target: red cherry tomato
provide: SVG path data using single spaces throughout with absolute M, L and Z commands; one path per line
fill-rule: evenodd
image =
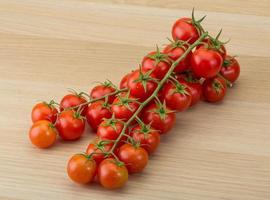
M 221 42 L 217 40 L 212 40 L 208 38 L 207 38 L 203 40 L 202 44 L 198 45 L 196 48 L 196 49 L 203 48 L 209 48 L 209 47 L 216 50 L 221 56 L 224 60 L 227 54 L 226 48 L 225 48 L 224 44 L 221 44 Z
M 216 77 L 211 79 L 206 79 L 203 84 L 202 86 L 203 88 L 203 95 L 206 101 L 211 102 L 217 102 L 222 101 L 226 93 L 226 86 L 225 82 L 222 78 L 218 77 Z
M 119 95 L 118 95 L 113 102 L 111 108 L 112 112 L 117 120 L 118 119 L 119 119 L 123 121 L 128 121 L 136 111 L 138 109 L 139 105 L 135 100 L 134 98 L 130 97 L 131 96 L 127 93 L 123 93 Z
M 203 48 L 196 49 L 191 58 L 191 64 L 192 70 L 196 76 L 206 78 L 210 78 L 215 77 L 220 70 L 223 62 L 223 60 L 220 54 L 216 51 L 209 49 L 204 48 Z
M 67 167 L 67 172 L 69 177 L 75 182 L 81 184 L 86 184 L 91 182 L 92 181 L 93 181 L 96 171 L 96 164 L 94 160 L 90 158 L 87 158 L 86 155 L 80 154 L 75 154 L 77 155 L 73 155 L 68 162 Z
M 173 126 L 175 124 L 175 120 L 176 118 L 175 113 L 170 110 L 163 105 L 159 105 L 159 104 L 152 102 L 154 103 L 149 104 L 144 110 L 142 114 L 142 120 L 147 124 L 151 124 L 151 125 L 154 129 L 159 131 L 161 135 L 162 134 L 167 133 Z
M 227 56 L 225 60 L 224 61 L 223 65 L 220 72 L 223 77 L 232 83 L 233 83 L 238 79 L 240 72 L 240 66 L 238 62 L 235 58 L 236 57 Z
M 151 79 L 145 72 L 141 72 L 140 70 L 135 70 L 137 71 L 132 72 L 129 78 L 128 83 L 128 87 L 130 90 L 130 95 L 135 98 L 136 98 L 140 101 L 144 101 L 145 100 L 153 93 L 157 86 L 157 83 L 152 80 Z M 144 86 L 145 84 L 145 88 Z
M 142 65 L 142 70 L 146 72 L 152 70 L 151 76 L 152 76 L 160 80 L 163 78 L 168 71 L 171 65 L 171 63 L 167 55 L 159 52 L 159 50 L 156 52 L 151 52 L 146 56 L 143 58 Z
M 30 129 L 29 133 L 29 137 L 31 141 L 31 143 L 39 148 L 47 148 L 51 146 L 55 143 L 57 134 L 57 131 L 51 122 L 47 120 L 41 120 L 36 122 L 35 122 Z
M 175 61 L 182 56 L 182 55 L 185 51 L 185 46 L 179 44 L 179 40 L 178 43 L 176 42 L 172 44 L 167 45 L 163 51 L 163 53 L 168 54 L 169 58 L 174 61 Z M 190 67 L 190 61 L 192 53 L 191 51 L 184 59 L 180 62 L 179 63 L 174 70 L 174 72 L 179 73 L 183 72 L 189 69 Z
M 107 158 L 101 162 L 98 168 L 98 177 L 100 182 L 102 186 L 108 189 L 115 189 L 120 188 L 124 186 L 128 179 L 128 171 L 124 164 L 120 162 L 117 162 L 115 159 L 111 158 Z
M 112 113 L 110 107 L 109 109 L 109 105 L 107 104 L 102 100 L 98 101 L 97 101 L 88 106 L 86 113 L 86 118 L 88 123 L 92 128 L 95 132 L 96 131 L 98 127 L 105 117 L 106 118 L 108 119 L 112 117 Z
M 160 143 L 160 136 L 159 132 L 153 129 L 149 126 L 145 125 L 141 126 L 142 125 L 136 124 L 131 130 L 130 134 L 134 140 L 135 141 L 140 143 L 141 147 L 142 147 L 150 154 L 152 154 L 156 150 Z
M 58 111 L 57 110 L 52 103 L 49 103 L 44 102 L 36 104 L 32 110 L 31 117 L 32 117 L 32 121 L 33 123 L 36 122 L 40 120 L 47 120 L 52 122 L 53 124 L 56 120 Z
M 100 162 L 102 162 L 106 157 L 106 155 L 102 153 L 105 152 L 109 152 L 113 145 L 114 144 L 107 141 L 98 139 L 97 140 L 89 144 L 87 148 L 86 152 L 88 155 L 92 154 L 92 159 L 93 158 L 96 162 L 98 166 Z M 95 153 L 93 154 L 91 153 Z
M 122 78 L 120 82 L 119 87 L 121 89 L 127 88 L 127 85 L 129 77 L 131 73 L 129 73 L 124 76 Z
M 143 171 L 143 170 L 146 166 L 148 162 L 148 155 L 147 151 L 143 148 L 139 146 L 134 146 L 130 144 L 124 144 L 119 148 L 118 155 L 119 159 L 123 162 L 124 162 L 127 168 L 129 173 L 138 173 Z
M 166 106 L 171 109 L 174 110 L 178 111 L 182 111 L 186 110 L 190 106 L 192 98 L 190 94 L 190 92 L 189 88 L 184 85 L 180 83 L 175 83 L 175 84 L 171 82 L 166 82 L 168 83 L 165 83 L 162 90 L 161 91 L 161 100 L 166 102 Z
M 111 82 L 104 82 L 106 83 L 102 84 L 96 86 L 92 89 L 90 93 L 90 97 L 94 99 L 95 98 L 100 98 L 111 93 L 112 93 L 116 91 Z M 110 95 L 108 98 L 108 103 L 112 103 L 114 101 L 115 97 L 115 95 Z
M 192 19 L 188 18 L 180 18 L 182 19 L 178 19 L 174 24 L 172 28 L 172 36 L 175 41 L 178 40 L 188 41 L 191 44 L 195 42 L 199 37 L 200 35 L 197 29 L 192 23 Z
M 85 121 L 82 117 L 82 116 L 72 110 L 66 110 L 68 111 L 63 111 L 58 117 L 58 119 L 56 123 L 56 127 L 58 131 L 61 138 L 65 140 L 75 140 L 80 138 L 84 131 L 85 127 Z
M 114 119 L 105 119 L 98 127 L 97 132 L 97 136 L 99 137 L 103 140 L 114 140 L 118 137 L 122 130 L 124 125 L 123 124 L 121 121 Z
M 189 88 L 189 92 L 191 97 L 191 100 L 190 107 L 198 103 L 201 98 L 202 94 L 202 86 L 198 80 L 193 78 L 190 79 L 192 80 L 189 80 L 185 77 L 179 77 L 178 80 L 179 82 Z
M 86 103 L 86 99 L 80 94 L 69 94 L 65 96 L 64 96 L 61 101 L 60 104 L 60 110 L 62 111 L 67 108 L 78 106 L 82 104 Z M 81 108 L 81 113 L 84 117 L 86 112 L 87 106 L 88 105 L 83 105 Z M 75 109 L 73 110 L 79 110 L 77 109 L 79 108 Z

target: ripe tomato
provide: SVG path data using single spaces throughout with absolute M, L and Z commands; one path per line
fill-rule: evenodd
M 85 121 L 80 114 L 79 114 L 72 110 L 65 110 L 67 111 L 63 111 L 58 117 L 58 119 L 56 123 L 56 127 L 58 131 L 61 138 L 65 140 L 75 140 L 80 138 L 84 131 L 85 127 Z
M 191 66 L 192 70 L 196 76 L 206 78 L 211 78 L 217 75 L 217 74 L 220 70 L 223 62 L 223 60 L 221 56 L 217 51 L 209 49 L 204 48 L 200 48 L 196 50 L 195 51 L 191 58 Z
M 127 88 L 127 85 L 129 77 L 131 73 L 129 73 L 124 76 L 122 78 L 120 82 L 119 87 L 121 89 Z
M 86 113 L 86 118 L 88 123 L 92 128 L 95 132 L 96 131 L 99 125 L 103 120 L 105 118 L 110 119 L 112 115 L 111 109 L 110 109 L 109 105 L 102 100 L 98 101 L 97 101 L 88 106 Z
M 67 172 L 69 177 L 75 182 L 81 184 L 86 184 L 91 182 L 94 178 L 96 171 L 96 162 L 91 158 L 87 158 L 87 156 L 82 154 L 75 154 L 77 155 L 73 155 L 68 162 L 67 167 Z
M 128 83 L 128 87 L 130 90 L 130 95 L 136 98 L 140 101 L 143 101 L 147 99 L 155 90 L 157 86 L 157 83 L 152 80 L 152 77 L 149 76 L 149 73 L 142 72 L 141 70 L 137 70 L 133 72 L 132 72 L 129 78 Z
M 103 140 L 97 139 L 97 140 L 89 144 L 86 151 L 86 152 L 89 156 L 91 153 L 95 153 L 96 154 L 92 154 L 92 158 L 96 161 L 97 165 L 106 158 L 106 154 L 103 154 L 103 152 L 109 152 L 113 145 L 113 143 Z
M 121 121 L 111 118 L 112 119 L 105 119 L 98 127 L 97 132 L 97 136 L 101 138 L 103 140 L 114 140 L 118 137 L 122 130 L 124 125 L 123 124 Z
M 186 110 L 190 106 L 192 98 L 190 94 L 190 92 L 189 88 L 184 85 L 180 83 L 173 83 L 169 81 L 170 82 L 165 83 L 161 91 L 161 100 L 166 102 L 166 106 L 171 109 L 174 110 L 178 111 L 182 111 Z
M 215 39 L 214 39 L 207 38 L 203 40 L 202 44 L 198 45 L 196 48 L 196 49 L 203 48 L 209 48 L 213 49 L 219 53 L 224 60 L 227 54 L 227 52 L 224 44 L 221 42 Z
M 168 109 L 165 105 L 161 105 L 157 103 L 153 102 L 154 103 L 149 104 L 144 110 L 142 114 L 142 120 L 147 124 L 151 124 L 152 127 L 156 130 L 160 131 L 160 134 L 163 134 L 169 131 L 173 126 L 175 122 L 176 117 L 174 112 Z
M 101 84 L 96 86 L 91 90 L 90 95 L 91 98 L 100 98 L 111 93 L 115 92 L 116 90 L 115 88 L 111 82 L 106 81 L 104 84 Z M 115 95 L 110 95 L 108 98 L 108 103 L 112 103 L 115 98 Z
M 160 80 L 163 78 L 168 71 L 171 65 L 171 63 L 169 59 L 168 60 L 168 55 L 162 53 L 161 54 L 157 48 L 157 51 L 155 52 L 151 52 L 146 56 L 143 58 L 142 63 L 142 70 L 146 72 L 152 70 L 151 75 L 152 76 Z
M 107 158 L 101 162 L 98 168 L 98 177 L 100 182 L 102 186 L 108 189 L 115 189 L 120 188 L 124 186 L 128 179 L 128 171 L 124 164 L 120 162 L 117 162 L 115 159 L 111 158 Z
M 167 45 L 163 51 L 163 53 L 167 54 L 171 60 L 175 61 L 182 56 L 183 53 L 185 52 L 186 46 L 182 45 L 180 41 L 177 41 L 171 44 Z M 190 61 L 192 53 L 191 51 L 184 59 L 180 62 L 179 63 L 174 70 L 175 73 L 180 73 L 185 71 L 189 69 L 190 67 Z
M 60 111 L 64 111 L 63 110 L 71 107 L 80 106 L 82 104 L 86 103 L 86 99 L 80 94 L 74 93 L 76 94 L 69 94 L 63 97 L 60 103 Z M 87 105 L 83 105 L 80 109 L 81 109 L 81 113 L 84 117 L 86 112 L 87 106 Z M 79 110 L 77 109 L 79 108 L 75 109 L 73 110 Z
M 129 173 L 138 173 L 143 171 L 143 170 L 146 166 L 148 162 L 148 155 L 147 151 L 143 148 L 139 146 L 126 143 L 119 148 L 118 155 L 119 159 L 123 162 L 124 162 L 127 168 Z
M 54 126 L 50 121 L 46 120 L 41 120 L 36 122 L 35 122 L 30 129 L 29 134 L 29 136 L 31 143 L 39 148 L 47 148 L 51 146 L 55 143 L 57 134 L 57 131 Z
M 224 97 L 226 93 L 226 85 L 225 81 L 221 78 L 220 77 L 216 77 L 211 79 L 206 79 L 203 84 L 202 86 L 203 88 L 203 95 L 206 101 L 211 102 L 217 102 L 221 101 Z
M 117 120 L 118 119 L 119 119 L 123 121 L 128 121 L 136 111 L 138 109 L 139 105 L 135 100 L 134 98 L 130 97 L 131 96 L 127 93 L 123 93 L 119 95 L 118 95 L 113 102 L 111 108 L 112 112 Z
M 135 141 L 140 143 L 141 147 L 142 147 L 150 154 L 154 152 L 157 148 L 160 143 L 160 136 L 159 132 L 151 128 L 150 125 L 143 125 L 136 124 L 131 130 L 130 134 L 134 140 Z
M 189 93 L 191 97 L 191 100 L 190 107 L 198 103 L 198 102 L 201 98 L 202 92 L 202 86 L 199 81 L 200 80 L 194 79 L 192 76 L 191 78 L 183 77 L 182 78 L 181 76 L 177 78 L 179 82 L 189 88 Z
M 228 55 L 224 61 L 223 65 L 220 72 L 223 77 L 232 83 L 234 83 L 237 79 L 239 77 L 240 71 L 240 66 L 238 62 L 235 58 L 236 57 L 229 56 Z
M 41 103 L 36 104 L 32 110 L 31 116 L 32 118 L 32 122 L 34 123 L 40 120 L 48 120 L 52 122 L 53 124 L 56 121 L 58 110 L 54 107 L 53 102 L 48 103 L 44 102 L 43 102 Z
M 180 18 L 182 19 L 178 19 L 174 24 L 172 28 L 172 36 L 175 41 L 178 40 L 188 41 L 191 45 L 193 43 L 199 38 L 200 34 L 198 31 L 198 30 L 194 24 L 193 26 L 192 19 L 190 18 Z

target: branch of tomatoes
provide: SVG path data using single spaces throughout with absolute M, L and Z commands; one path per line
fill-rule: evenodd
M 128 179 L 128 174 L 142 172 L 148 162 L 148 156 L 156 150 L 160 142 L 160 135 L 168 132 L 175 123 L 175 113 L 185 110 L 194 105 L 203 97 L 206 102 L 220 102 L 226 94 L 227 85 L 231 86 L 239 76 L 240 70 L 239 64 L 235 58 L 227 55 L 225 43 L 219 41 L 221 30 L 215 38 L 211 36 L 202 28 L 201 23 L 205 17 L 196 21 L 193 10 L 191 18 L 182 18 L 176 21 L 172 29 L 173 40 L 162 51 L 157 47 L 156 51 L 148 53 L 143 59 L 140 68 L 124 76 L 120 83 L 119 89 L 109 81 L 98 85 L 91 90 L 89 95 L 83 92 L 78 93 L 74 91 L 63 98 L 59 104 L 53 101 L 47 103 L 43 102 L 36 105 L 32 111 L 32 119 L 34 123 L 29 132 L 31 142 L 38 147 L 47 148 L 55 142 L 57 133 L 63 140 L 76 140 L 80 138 L 84 131 L 86 120 L 96 133 L 97 139 L 89 144 L 85 153 L 72 156 L 68 163 L 68 175 L 73 181 L 84 184 L 92 181 L 96 177 L 104 188 L 112 189 L 122 187 Z M 59 106 L 59 110 L 55 106 Z

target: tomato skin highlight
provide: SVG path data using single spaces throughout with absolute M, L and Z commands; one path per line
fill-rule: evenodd
M 50 121 L 46 120 L 42 120 L 35 122 L 32 126 L 29 131 L 29 137 L 32 144 L 39 148 L 47 148 L 51 146 L 55 143 L 57 135 L 57 131 L 53 126 L 53 125 Z
M 157 52 L 153 51 L 155 52 L 150 52 L 148 55 L 143 58 L 142 63 L 142 70 L 146 72 L 152 70 L 151 76 L 152 76 L 160 80 L 165 76 L 169 69 L 171 65 L 171 64 L 168 59 L 164 59 L 164 61 L 161 61 L 163 60 L 157 62 L 155 59 L 149 57 L 149 56 L 157 54 Z
M 229 56 L 227 56 L 223 65 L 220 72 L 223 77 L 232 83 L 234 83 L 238 78 L 240 74 L 240 66 L 238 62 L 235 57 Z M 224 63 L 227 62 L 226 64 Z
M 166 106 L 172 110 L 181 111 L 183 111 L 189 108 L 191 103 L 192 97 L 191 97 L 189 88 L 181 84 L 181 87 L 185 87 L 185 88 L 180 90 L 183 92 L 184 91 L 186 93 L 182 93 L 178 91 L 177 86 L 170 82 L 166 82 L 168 83 L 165 83 L 162 90 L 161 91 L 161 100 L 166 102 Z
M 95 98 L 100 98 L 111 93 L 115 92 L 115 88 L 114 88 L 111 86 L 104 85 L 100 84 L 102 85 L 98 85 L 93 88 L 90 93 L 90 97 L 94 99 Z M 110 104 L 114 101 L 115 97 L 115 95 L 110 95 L 108 98 L 108 103 L 110 103 Z
M 109 107 L 104 106 L 104 103 L 106 103 L 102 100 L 98 101 L 97 101 L 89 105 L 86 111 L 86 118 L 88 123 L 94 131 L 96 131 L 98 127 L 103 120 L 104 118 L 108 119 L 112 117 L 112 113 Z
M 140 105 L 136 102 L 132 100 L 136 100 L 130 96 L 131 95 L 127 96 L 129 94 L 125 93 L 123 93 L 119 95 L 121 96 L 116 97 L 112 104 L 111 108 L 112 112 L 117 120 L 118 119 L 119 119 L 123 121 L 128 121 L 136 111 Z M 126 103 L 123 101 L 127 101 Z M 123 100 L 120 99 L 124 98 L 123 99 Z M 132 101 L 129 101 L 130 100 Z
M 200 35 L 197 30 L 195 26 L 191 24 L 192 20 L 191 18 L 179 18 L 174 24 L 172 28 L 172 36 L 175 41 L 178 40 L 188 41 L 190 43 L 188 44 L 193 44 L 199 37 Z
M 75 111 L 71 110 L 65 110 L 67 111 L 63 111 L 58 117 L 58 119 L 56 123 L 56 127 L 59 133 L 59 136 L 64 140 L 76 140 L 80 138 L 84 131 L 85 127 L 85 120 L 79 117 L 77 118 L 75 115 Z
M 79 154 L 75 154 L 77 155 L 73 155 L 68 162 L 67 167 L 67 172 L 69 177 L 75 182 L 81 184 L 86 184 L 91 182 L 94 178 L 96 171 L 96 167 L 97 169 L 96 162 L 92 159 L 88 159 L 85 155 Z
M 223 62 L 223 60 L 220 54 L 216 51 L 203 48 L 198 48 L 200 49 L 195 50 L 191 58 L 191 66 L 192 70 L 197 77 L 202 77 L 208 79 L 208 78 L 212 78 L 216 76 L 220 70 Z
M 146 132 L 148 133 L 144 133 L 142 128 L 141 125 L 137 124 L 131 130 L 130 134 L 134 140 L 135 141 L 140 143 L 141 147 L 145 149 L 148 153 L 149 154 L 151 154 L 155 152 L 158 147 L 160 143 L 160 135 L 158 131 L 152 129 L 148 131 Z
M 101 162 L 98 168 L 98 178 L 102 186 L 108 189 L 117 189 L 123 187 L 126 183 L 128 179 L 128 172 L 127 168 L 123 165 L 117 164 L 117 162 L 115 159 L 111 158 L 107 158 Z
M 113 140 L 117 139 L 117 138 L 121 132 L 124 126 L 122 122 L 118 121 L 115 122 L 114 125 L 107 124 L 106 121 L 103 121 L 98 127 L 97 132 L 97 136 L 101 138 L 103 140 Z M 116 127 L 113 127 L 114 126 Z
M 186 50 L 182 47 L 174 47 L 170 44 L 164 48 L 163 53 L 168 54 L 169 58 L 174 61 L 175 61 L 182 56 L 182 55 L 185 51 Z M 175 67 L 174 72 L 177 73 L 181 73 L 189 69 L 190 67 L 190 61 L 192 54 L 192 52 L 191 52 Z
M 83 97 L 79 95 L 75 94 L 69 94 L 65 96 L 64 96 L 61 101 L 60 104 L 60 111 L 64 111 L 62 110 L 72 107 L 78 106 L 82 104 L 86 103 L 86 99 Z M 84 117 L 86 112 L 87 106 L 87 105 L 85 105 L 81 107 L 82 110 L 81 113 Z M 77 109 L 79 108 L 75 109 L 73 110 L 79 110 Z
M 153 103 L 149 104 L 144 110 L 142 114 L 142 119 L 145 124 L 150 124 L 151 122 L 151 125 L 154 129 L 159 131 L 160 134 L 164 134 L 168 132 L 173 126 L 175 123 L 176 117 L 175 113 L 170 111 L 170 112 L 165 114 L 164 118 L 162 119 L 159 113 L 158 114 L 159 110 L 157 105 L 154 101 Z
M 32 121 L 34 123 L 40 120 L 47 120 L 52 122 L 53 123 L 55 122 L 57 118 L 57 114 L 58 112 L 56 108 L 52 105 L 50 105 L 44 102 L 36 104 L 34 107 L 33 107 L 31 115 Z
M 130 95 L 135 98 L 142 102 L 143 101 L 147 99 L 155 90 L 157 86 L 157 85 L 158 84 L 151 80 L 147 81 L 146 86 L 146 91 L 144 88 L 142 82 L 138 82 L 137 80 L 138 80 L 140 75 L 140 71 L 138 70 L 137 70 L 133 72 L 132 73 L 129 78 L 128 83 L 128 87 L 130 90 Z
M 148 162 L 148 155 L 147 151 L 143 148 L 141 147 L 137 147 L 130 144 L 124 144 L 119 148 L 118 155 L 119 159 L 123 162 L 124 162 L 127 168 L 129 173 L 138 173 L 143 171 L 143 170 L 146 166 Z
M 221 78 L 220 77 L 216 77 L 211 79 L 206 79 L 204 82 L 202 86 L 203 88 L 203 95 L 205 100 L 209 102 L 218 102 L 222 101 L 225 96 L 227 90 L 225 81 Z

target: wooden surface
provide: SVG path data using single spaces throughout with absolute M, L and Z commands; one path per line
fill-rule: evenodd
M 212 1 L 208 0 L 188 1 L 169 0 L 165 2 L 160 0 L 153 1 L 109 0 L 48 0 L 44 1 L 24 0 L 0 0 L 0 135 L 0 199 L 10 200 L 99 199 L 137 199 L 152 200 L 161 199 L 194 200 L 270 200 L 270 47 L 270 5 L 269 0 L 256 1 L 230 0 Z M 67 88 L 72 88 L 87 91 L 93 86 L 95 81 L 102 81 L 108 78 L 117 84 L 122 75 L 136 67 L 145 53 L 153 49 L 156 44 L 163 45 L 170 34 L 171 25 L 179 17 L 190 14 L 192 7 L 196 7 L 196 16 L 208 15 L 203 25 L 212 33 L 216 34 L 222 26 L 224 31 L 223 39 L 232 38 L 227 50 L 232 54 L 238 55 L 242 69 L 240 79 L 234 88 L 230 90 L 224 102 L 218 105 L 201 103 L 189 111 L 178 114 L 177 126 L 164 138 L 156 154 L 152 157 L 144 173 L 132 176 L 124 189 L 116 191 L 108 191 L 97 185 L 81 186 L 72 183 L 68 178 L 65 171 L 67 159 L 74 153 L 81 152 L 94 135 L 88 130 L 80 141 L 69 143 L 60 141 L 50 150 L 40 150 L 33 147 L 28 140 L 28 130 L 31 124 L 30 117 L 31 107 L 40 100 L 59 99 L 66 94 Z

